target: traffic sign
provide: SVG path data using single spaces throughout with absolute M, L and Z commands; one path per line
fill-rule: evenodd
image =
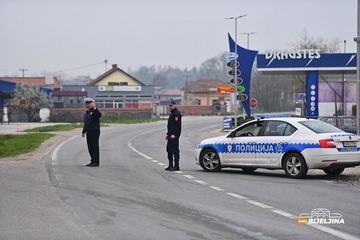
M 256 99 L 255 98 L 251 98 L 250 101 L 250 107 L 251 109 L 255 109 L 256 108 L 258 103 Z
M 241 85 L 238 85 L 237 88 L 237 92 L 239 93 L 243 93 L 245 91 L 245 87 Z
M 231 76 L 235 76 L 235 72 L 234 69 L 232 69 L 227 73 Z M 240 76 L 241 75 L 241 71 L 237 69 L 237 76 Z
M 217 88 L 217 93 L 233 93 L 234 91 L 234 86 L 232 85 L 218 85 Z
M 249 97 L 245 94 L 242 93 L 237 95 L 237 100 L 242 102 L 247 100 L 248 98 Z
M 234 52 L 228 52 L 230 53 L 226 53 L 225 56 L 226 59 L 232 61 L 230 60 L 234 60 L 238 58 L 238 54 Z
M 243 83 L 243 79 L 242 78 L 238 78 L 237 83 L 237 85 L 241 85 Z M 233 78 L 228 81 L 232 84 L 235 84 L 234 79 L 234 78 Z
M 240 63 L 239 62 L 235 60 L 230 60 L 232 61 L 227 62 L 227 66 L 231 68 L 237 67 L 236 68 L 240 66 Z

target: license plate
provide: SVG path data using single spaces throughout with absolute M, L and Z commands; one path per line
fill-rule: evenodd
M 343 146 L 346 147 L 357 147 L 357 142 L 353 141 L 355 142 L 346 141 L 348 142 L 343 142 Z

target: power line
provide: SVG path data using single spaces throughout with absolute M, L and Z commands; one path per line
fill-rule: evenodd
M 103 61 L 101 62 L 100 62 L 84 66 L 75 68 L 68 69 L 56 71 L 54 73 L 64 72 L 69 71 L 76 70 L 89 67 L 97 65 L 102 64 L 105 62 Z M 106 62 L 104 63 L 107 63 L 107 60 L 105 60 Z

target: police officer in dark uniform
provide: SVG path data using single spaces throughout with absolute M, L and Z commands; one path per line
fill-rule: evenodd
M 165 138 L 167 141 L 166 152 L 167 150 L 169 164 L 167 168 L 165 168 L 165 170 L 172 171 L 178 171 L 180 170 L 179 165 L 180 156 L 179 143 L 179 138 L 181 134 L 181 114 L 176 107 L 176 105 L 175 101 L 171 100 L 169 103 L 170 113 L 168 120 L 167 127 L 167 132 Z
M 85 166 L 94 167 L 98 167 L 100 162 L 99 155 L 99 148 L 100 126 L 100 119 L 102 115 L 101 113 L 96 107 L 94 100 L 91 98 L 85 98 L 84 101 L 86 105 L 87 110 L 84 115 L 84 126 L 82 132 L 82 137 L 86 136 L 87 144 L 89 153 L 91 158 L 91 162 Z

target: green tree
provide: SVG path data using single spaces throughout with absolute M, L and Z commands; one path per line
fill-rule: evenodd
M 39 112 L 40 109 L 45 108 L 53 108 L 53 103 L 51 99 L 49 99 L 45 91 L 40 89 L 40 87 L 24 83 L 20 84 L 16 84 L 16 88 L 15 88 L 13 97 L 10 104 L 11 112 L 18 111 L 27 115 L 29 122 L 33 122 L 34 118 Z

